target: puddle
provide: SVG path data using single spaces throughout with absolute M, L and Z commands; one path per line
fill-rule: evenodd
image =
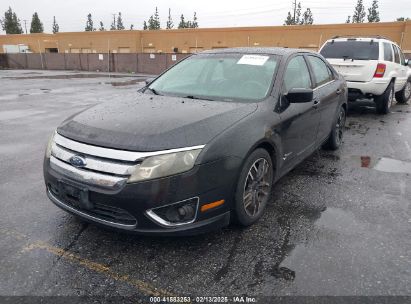
M 111 84 L 113 86 L 124 86 L 133 85 L 143 81 L 142 79 L 134 79 L 132 80 L 120 82 L 106 82 L 106 84 Z
M 78 73 L 80 74 L 74 74 L 66 75 L 68 74 L 58 75 L 47 75 L 37 76 L 9 77 L 2 77 L 5 79 L 19 80 L 30 79 L 63 79 L 82 78 L 125 78 L 130 77 L 137 78 L 141 81 L 142 81 L 148 77 L 144 77 L 133 75 L 120 75 L 98 74 L 84 74 Z
M 411 174 L 411 162 L 398 160 L 384 157 L 380 158 L 373 158 L 369 156 L 353 156 L 352 158 L 355 162 L 357 164 L 362 168 L 367 168 L 389 173 L 400 173 Z
M 316 226 L 325 229 L 335 231 L 348 235 L 355 234 L 363 229 L 363 224 L 359 223 L 356 219 L 353 213 L 344 210 L 339 208 L 328 207 L 321 215 L 320 219 L 316 222 Z
M 21 118 L 33 115 L 37 115 L 46 113 L 45 111 L 41 111 L 23 110 L 12 110 L 8 111 L 0 111 L 0 121 L 10 120 L 14 119 Z

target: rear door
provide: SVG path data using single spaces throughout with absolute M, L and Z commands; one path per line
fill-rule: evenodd
M 345 40 L 331 40 L 324 45 L 320 51 L 320 54 L 324 56 L 331 65 L 348 81 L 368 82 L 372 80 L 378 63 L 379 55 L 379 42 L 372 40 L 364 40 L 352 38 Z
M 338 81 L 335 82 L 336 76 L 326 63 L 320 57 L 313 55 L 308 55 L 307 57 L 314 79 L 314 98 L 317 104 L 320 116 L 320 122 L 317 134 L 317 141 L 321 142 L 325 140 L 329 135 L 335 119 L 340 96 L 343 92 L 342 84 Z
M 397 73 L 397 76 L 395 84 L 395 91 L 397 91 L 401 90 L 404 86 L 406 82 L 407 78 L 407 68 L 409 68 L 405 66 L 405 58 L 403 54 L 398 46 L 393 44 L 395 61 L 395 69 Z
M 278 111 L 282 119 L 282 123 L 279 131 L 282 139 L 283 154 L 282 156 L 284 161 L 285 167 L 292 166 L 311 151 L 315 144 L 316 136 L 318 129 L 320 119 L 319 112 L 314 103 L 314 101 L 306 103 L 299 103 L 289 104 L 287 100 L 283 96 L 292 88 L 313 88 L 310 72 L 305 59 L 303 55 L 298 55 L 289 59 L 285 69 L 280 99 L 280 106 Z

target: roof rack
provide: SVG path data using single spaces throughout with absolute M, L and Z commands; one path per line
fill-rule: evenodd
M 364 36 L 354 35 L 338 35 L 330 38 L 330 39 L 345 38 L 350 38 L 354 37 L 361 38 L 368 38 L 385 39 L 390 40 L 390 39 L 384 36 L 378 35 L 368 35 Z

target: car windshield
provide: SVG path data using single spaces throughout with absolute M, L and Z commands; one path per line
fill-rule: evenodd
M 149 85 L 148 90 L 156 94 L 164 95 L 185 97 L 197 99 L 221 100 L 226 101 L 247 101 L 252 102 L 265 98 L 269 92 L 278 60 L 278 56 L 272 55 L 230 54 L 198 54 L 190 57 L 170 69 Z
M 320 52 L 325 58 L 331 58 L 357 60 L 378 60 L 379 54 L 379 46 L 377 42 L 371 41 L 364 41 L 349 40 L 345 41 L 333 41 L 329 42 L 324 46 Z

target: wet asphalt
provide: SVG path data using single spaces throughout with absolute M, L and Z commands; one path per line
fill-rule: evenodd
M 395 105 L 387 116 L 377 116 L 371 102 L 362 102 L 350 107 L 343 148 L 335 152 L 319 150 L 278 182 L 273 189 L 273 197 L 262 219 L 255 225 L 247 229 L 231 226 L 220 231 L 194 237 L 176 238 L 158 238 L 129 235 L 104 229 L 81 221 L 54 206 L 46 196 L 42 175 L 42 164 L 45 146 L 49 137 L 58 124 L 68 116 L 100 102 L 133 95 L 144 79 L 144 75 L 116 75 L 115 78 L 93 73 L 37 71 L 2 71 L 0 76 L 0 295 L 97 295 L 101 296 L 170 295 L 315 295 L 411 295 L 411 105 Z

